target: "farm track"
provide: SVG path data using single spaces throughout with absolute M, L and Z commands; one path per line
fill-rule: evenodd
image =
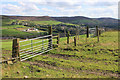
M 82 70 L 82 68 L 78 69 L 77 69 L 74 67 L 64 67 L 64 65 L 60 66 L 57 66 L 55 62 L 49 63 L 51 61 L 44 61 L 38 60 L 40 61 L 36 60 L 34 62 L 28 61 L 24 61 L 32 65 L 38 66 L 38 67 L 50 69 L 59 71 L 60 70 L 70 72 L 75 74 L 79 74 L 85 72 L 83 73 L 88 73 L 85 75 L 92 74 L 99 76 L 113 77 L 116 77 L 117 79 L 118 75 L 117 73 L 110 72 L 112 71 L 108 71 L 98 70 L 100 69 L 96 70 L 89 69 L 85 70 Z M 55 57 L 52 53 L 52 57 L 51 55 L 43 55 L 45 56 L 55 58 L 57 58 L 55 54 Z M 59 58 L 65 59 L 67 58 L 60 57 Z M 70 59 L 69 57 L 69 60 L 73 60 L 74 59 Z M 91 62 L 90 60 L 89 62 Z M 75 58 L 74 60 L 75 61 Z

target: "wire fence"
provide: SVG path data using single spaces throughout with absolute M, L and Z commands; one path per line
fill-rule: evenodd
M 66 41 L 67 39 L 67 44 L 74 43 L 72 42 L 76 43 L 76 40 L 79 40 L 87 42 L 88 40 L 88 38 L 94 39 L 92 38 L 97 38 L 97 42 L 99 42 L 99 37 L 101 34 L 102 33 L 106 30 L 103 28 L 98 28 L 98 26 L 97 26 L 93 28 L 89 28 L 87 25 L 87 27 L 82 30 L 83 29 L 76 28 L 76 30 L 75 34 L 71 34 L 74 32 L 69 31 L 69 30 L 63 33 L 60 33 L 60 37 L 66 37 L 67 38 Z M 81 35 L 81 36 L 80 37 L 80 35 Z
M 99 35 L 102 29 L 100 30 L 96 25 L 96 28 L 91 28 L 87 27 L 86 29 L 83 30 L 85 31 L 81 30 L 81 31 L 76 29 L 76 34 L 71 34 L 70 31 L 65 32 L 67 33 L 55 34 L 56 35 L 52 34 L 52 27 L 49 27 L 48 32 L 51 35 L 48 35 L 44 36 L 31 39 L 28 39 L 21 41 L 20 42 L 18 38 L 13 40 L 12 56 L 13 58 L 17 58 L 16 57 L 20 59 L 20 61 L 24 61 L 25 60 L 36 56 L 49 51 L 53 48 L 58 47 L 59 42 L 60 38 L 61 37 L 65 37 L 66 41 L 67 39 L 67 44 L 69 44 L 73 42 L 74 42 L 76 46 L 76 42 L 77 38 L 79 41 L 79 36 L 81 40 L 84 36 L 83 42 L 85 39 L 87 43 L 87 38 L 89 38 L 89 33 L 91 38 L 91 36 L 94 36 L 92 37 L 97 36 L 97 42 L 99 42 Z M 84 34 L 80 37 L 80 33 Z

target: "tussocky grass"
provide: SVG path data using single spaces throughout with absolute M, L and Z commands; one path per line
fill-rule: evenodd
M 60 42 L 59 47 L 56 48 L 52 50 L 47 53 L 43 54 L 27 60 L 23 62 L 18 62 L 11 65 L 9 64 L 2 64 L 3 66 L 2 70 L 3 72 L 2 76 L 5 78 L 9 77 L 10 78 L 24 78 L 24 76 L 28 76 L 29 78 L 33 77 L 34 78 L 118 78 L 118 71 L 119 73 L 118 66 L 118 50 L 119 52 L 118 45 L 118 32 L 116 31 L 112 31 L 108 32 L 104 32 L 100 37 L 100 42 L 97 42 L 97 37 L 93 38 L 88 38 L 86 42 L 86 35 L 80 35 L 79 37 L 79 41 L 77 38 L 77 46 L 74 46 L 73 39 L 74 36 L 70 38 L 70 44 L 67 44 L 66 37 L 62 38 L 60 38 Z M 3 47 L 5 47 L 4 45 Z

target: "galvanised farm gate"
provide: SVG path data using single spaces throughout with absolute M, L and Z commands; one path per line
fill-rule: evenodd
M 44 36 L 31 39 L 21 41 L 20 42 L 18 38 L 13 40 L 12 56 L 14 58 L 16 58 L 20 60 L 21 61 L 23 61 L 36 56 L 49 51 L 51 50 L 53 45 L 52 44 L 52 27 L 48 27 L 48 31 L 49 35 Z
M 19 53 L 20 55 L 20 61 L 24 61 L 25 60 L 36 56 L 49 51 L 52 49 L 52 35 L 46 35 L 48 36 L 38 37 L 33 39 L 21 41 L 19 41 L 20 47 Z

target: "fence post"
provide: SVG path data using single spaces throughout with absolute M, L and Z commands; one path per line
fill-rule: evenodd
M 68 30 L 67 37 L 67 44 L 69 44 L 69 32 Z
M 99 41 L 99 31 L 98 29 L 98 34 L 97 39 L 98 37 L 98 43 Z
M 101 34 L 101 30 L 99 30 L 99 37 Z
M 97 42 L 99 42 L 99 33 L 98 26 L 96 26 L 96 30 Z
M 13 39 L 12 52 L 12 58 L 18 58 L 18 60 L 20 60 L 19 49 L 20 48 L 19 45 L 19 38 L 15 39 Z
M 48 34 L 51 35 L 49 38 L 49 42 L 48 47 L 49 48 L 51 49 L 52 47 L 52 26 L 51 26 L 49 27 L 48 28 Z
M 64 34 L 66 38 L 66 30 L 64 26 Z
M 59 45 L 60 36 L 58 32 L 57 43 Z
M 87 25 L 87 39 L 89 36 L 89 27 Z
M 98 26 L 96 26 L 96 36 L 98 36 Z
M 76 37 L 74 37 L 74 46 L 76 46 Z

